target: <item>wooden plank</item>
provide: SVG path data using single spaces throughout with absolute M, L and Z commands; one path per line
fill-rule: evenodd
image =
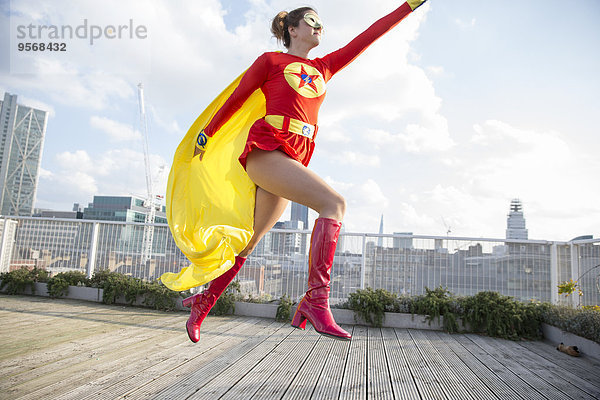
M 461 345 L 457 339 L 463 335 L 452 335 L 436 332 L 443 340 L 444 345 L 458 357 L 493 393 L 498 399 L 530 399 L 522 395 L 518 387 L 514 387 L 508 382 L 517 381 L 521 384 L 525 384 L 518 377 L 511 373 L 503 374 L 501 379 L 494 371 L 494 360 L 489 355 L 478 348 L 480 353 L 472 353 L 466 348 Z M 478 358 L 482 353 L 489 358 L 484 357 Z M 536 393 L 541 400 L 542 396 L 537 392 Z M 445 351 L 441 345 L 438 349 Z M 505 366 L 500 366 L 503 371 Z
M 93 333 L 114 331 L 127 326 L 136 326 L 149 320 L 161 317 L 172 317 L 172 314 L 161 313 L 151 310 L 145 310 L 137 308 L 113 306 L 108 306 L 97 303 L 93 303 L 70 300 L 53 300 L 45 299 L 46 303 L 35 301 L 28 302 L 27 298 L 19 303 L 14 309 L 15 319 L 28 319 L 33 321 L 37 316 L 45 314 L 55 317 L 52 324 L 46 328 L 42 327 L 38 329 L 33 322 L 30 326 L 36 333 L 28 336 L 28 341 L 22 340 L 22 331 L 17 335 L 12 335 L 13 339 L 5 340 L 0 349 L 0 358 L 5 359 L 23 355 L 35 351 L 89 336 Z M 52 311 L 44 311 L 40 308 L 45 304 L 48 308 L 48 303 L 52 303 Z M 74 329 L 63 329 L 66 325 L 72 325 Z M 115 312 L 118 308 L 121 312 Z
M 75 351 L 71 352 L 71 357 L 63 357 L 55 353 L 56 358 L 47 360 L 47 363 L 32 369 L 23 370 L 23 372 L 15 374 L 0 381 L 0 391 L 11 390 L 16 389 L 22 386 L 28 390 L 44 386 L 55 383 L 53 380 L 59 381 L 64 374 L 64 370 L 71 370 L 79 365 L 85 365 L 89 364 L 90 360 L 106 360 L 105 355 L 108 354 L 125 351 L 140 342 L 151 340 L 157 333 L 147 330 L 139 330 L 139 334 L 133 336 L 131 330 L 124 340 L 116 340 L 115 343 L 106 343 L 105 349 L 97 349 L 91 352 L 79 352 Z
M 182 367 L 194 365 L 194 359 L 200 359 L 205 362 L 216 357 L 232 345 L 231 332 L 240 328 L 246 329 L 249 334 L 264 329 L 266 322 L 261 319 L 219 318 L 223 321 L 229 321 L 219 325 L 217 330 L 203 329 L 200 343 L 194 344 L 188 341 L 186 337 L 182 338 L 170 347 L 157 351 L 148 352 L 145 356 L 143 361 L 126 365 L 106 375 L 94 379 L 62 396 L 61 399 L 69 399 L 78 400 L 92 398 L 100 399 L 117 398 L 152 382 L 169 373 L 181 372 Z
M 310 398 L 315 390 L 320 380 L 321 375 L 332 350 L 335 340 L 330 339 L 320 335 L 318 339 L 304 363 L 295 375 L 281 399 L 283 400 L 306 399 Z
M 339 398 L 341 400 L 365 399 L 367 395 L 367 340 L 367 328 L 363 326 L 355 326 L 348 354 L 345 370 L 343 376 L 342 385 Z
M 48 374 L 63 367 L 64 365 L 75 364 L 92 358 L 96 358 L 104 353 L 127 346 L 154 335 L 153 327 L 157 329 L 167 327 L 180 327 L 185 319 L 178 317 L 153 320 L 146 323 L 146 327 L 142 329 L 130 328 L 119 329 L 118 331 L 98 334 L 91 332 L 89 336 L 56 345 L 44 350 L 14 358 L 5 362 L 1 371 L 4 379 L 13 385 L 20 381 L 33 379 L 38 376 Z M 0 382 L 0 390 L 5 389 L 4 385 Z
M 262 358 L 251 367 L 247 369 L 240 368 L 236 375 L 243 377 L 230 386 L 229 390 L 219 399 L 228 400 L 244 399 L 252 398 L 263 399 L 272 398 L 276 393 L 277 389 L 270 385 L 271 378 L 282 384 L 281 380 L 274 376 L 274 375 L 279 366 L 283 368 L 290 358 L 293 364 L 296 357 L 306 355 L 304 350 L 308 347 L 307 343 L 312 345 L 313 341 L 307 342 L 301 341 L 310 333 L 314 333 L 311 328 L 304 330 L 299 330 L 295 329 L 281 340 L 278 345 L 269 350 L 266 354 L 261 354 Z M 290 378 L 288 381 L 283 383 L 283 392 L 288 387 Z M 294 351 L 300 346 L 300 352 Z M 313 334 L 313 340 L 317 339 Z M 238 369 L 236 366 L 231 369 Z M 261 389 L 263 393 L 260 396 Z
M 425 336 L 424 331 L 416 330 L 410 330 L 409 332 L 415 342 L 419 351 L 433 372 L 441 383 L 442 389 L 450 399 L 465 399 L 467 400 L 476 399 L 475 395 L 465 388 L 463 380 L 458 376 L 450 365 L 446 364 L 436 349 Z
M 96 359 L 92 359 L 76 364 L 72 364 L 55 372 L 27 382 L 11 389 L 23 393 L 28 393 L 21 399 L 35 399 L 46 398 L 51 395 L 56 396 L 76 388 L 99 376 L 108 374 L 127 365 L 143 362 L 150 348 L 155 351 L 166 349 L 182 341 L 184 336 L 179 332 L 160 331 L 150 337 L 139 341 L 127 347 L 104 353 Z
M 393 329 L 391 328 L 382 328 L 381 331 L 382 332 L 383 344 L 393 392 L 395 399 L 412 400 L 421 398 L 408 364 L 408 360 L 404 354 Z
M 546 397 L 538 391 L 518 374 L 507 367 L 483 348 L 464 335 L 460 335 L 453 338 L 485 365 L 501 380 L 506 383 L 517 392 L 526 399 L 539 400 L 547 399 Z
M 258 390 L 253 394 L 252 398 L 268 400 L 273 399 L 280 400 L 290 385 L 291 381 L 305 365 L 306 359 L 323 336 L 319 334 L 311 327 L 307 331 L 305 335 L 289 335 L 283 344 L 288 348 L 287 352 L 282 345 L 281 350 L 283 357 L 275 356 L 269 369 L 273 371 L 270 376 L 266 377 L 265 374 L 259 374 L 259 378 L 262 378 L 262 384 Z M 246 392 L 242 391 L 239 396 L 230 396 L 228 392 L 222 399 L 247 399 Z M 312 370 L 312 365 L 306 365 L 307 369 Z M 268 363 L 267 357 L 263 361 L 263 363 Z M 335 339 L 327 338 L 330 341 Z M 280 350 L 279 346 L 276 350 Z M 236 385 L 233 390 L 238 386 Z
M 558 385 L 561 391 L 567 394 L 572 398 L 577 399 L 586 399 L 592 397 L 600 398 L 600 389 L 595 385 L 593 385 L 571 373 L 566 369 L 562 368 L 556 364 L 554 364 L 512 341 L 497 339 L 493 339 L 499 346 L 502 350 L 504 354 L 518 354 L 518 360 L 524 367 L 533 371 L 539 376 L 548 382 L 552 382 L 553 385 Z
M 348 356 L 351 345 L 351 341 L 346 341 L 332 340 L 332 345 L 321 374 L 318 379 L 311 397 L 310 398 L 316 400 L 330 400 L 339 398 L 346 367 L 348 364 Z M 353 330 L 353 326 L 342 325 L 342 328 L 354 335 Z
M 550 382 L 548 382 L 541 378 L 532 371 L 520 364 L 517 360 L 518 355 L 514 354 L 507 354 L 501 351 L 491 338 L 486 338 L 473 334 L 466 334 L 465 336 L 475 343 L 510 370 L 516 374 L 539 392 L 546 398 L 560 400 L 568 399 L 570 397 L 564 393 L 557 387 Z
M 373 399 L 394 400 L 394 395 L 391 384 L 390 373 L 384 347 L 382 334 L 380 328 L 369 327 L 367 332 L 368 336 L 367 348 L 368 362 L 367 376 L 368 378 L 368 385 L 367 398 Z
M 399 341 L 402 351 L 408 362 L 409 367 L 417 388 L 420 394 L 422 399 L 447 399 L 443 390 L 440 382 L 419 351 L 418 346 L 415 342 L 410 334 L 408 329 L 394 329 Z
M 186 377 L 172 376 L 171 385 L 158 393 L 152 391 L 151 396 L 140 397 L 136 391 L 126 397 L 129 398 L 155 398 L 162 399 L 205 398 L 213 399 L 218 398 L 226 392 L 273 349 L 279 345 L 291 331 L 288 324 L 274 323 L 276 329 L 257 335 L 246 336 L 242 331 L 238 333 L 239 337 L 244 339 L 242 343 L 236 345 L 209 364 L 197 365 L 197 370 L 189 373 Z
M 578 376 L 593 384 L 600 384 L 600 361 L 587 357 L 573 357 L 561 352 L 556 349 L 556 344 L 552 344 L 548 342 L 534 341 L 526 341 L 518 343 L 522 346 L 553 363 L 557 364 L 567 369 Z
M 280 328 L 280 324 L 269 320 L 260 319 L 250 328 L 238 322 L 238 326 L 223 334 L 217 341 L 216 346 L 212 347 L 213 339 L 197 343 L 194 347 L 201 343 L 201 356 L 190 358 L 185 358 L 180 354 L 176 354 L 169 363 L 175 367 L 164 369 L 159 366 L 151 368 L 143 378 L 143 382 L 135 387 L 136 379 L 131 383 L 131 387 L 122 397 L 129 399 L 167 398 L 177 398 L 177 393 L 188 391 L 192 393 L 197 389 L 191 387 L 198 384 L 202 379 L 206 382 L 218 375 L 220 371 L 228 366 L 229 360 L 233 353 L 239 353 L 243 354 Z M 239 333 L 240 328 L 244 329 L 244 334 Z M 233 318 L 234 323 L 239 318 Z
M 473 397 L 479 400 L 488 399 L 494 400 L 498 398 L 482 381 L 478 375 L 473 372 L 465 362 L 456 354 L 452 350 L 447 343 L 452 335 L 446 333 L 431 331 L 419 331 L 431 344 L 435 348 L 449 370 L 454 372 L 462 385 Z

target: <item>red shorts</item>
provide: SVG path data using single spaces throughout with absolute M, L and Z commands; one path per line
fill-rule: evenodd
M 245 169 L 246 167 L 246 160 L 249 153 L 256 148 L 268 151 L 279 150 L 307 167 L 312 155 L 315 147 L 314 136 L 312 140 L 307 137 L 275 128 L 262 118 L 254 123 L 250 129 L 244 150 L 238 160 Z

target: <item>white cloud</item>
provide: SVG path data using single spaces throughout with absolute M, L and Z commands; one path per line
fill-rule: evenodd
M 559 132 L 546 132 L 528 128 L 522 128 L 497 120 L 489 120 L 473 126 L 474 133 L 469 142 L 457 147 L 451 160 L 445 163 L 455 176 L 456 185 L 437 185 L 432 191 L 431 199 L 441 209 L 454 210 L 457 226 L 468 227 L 474 235 L 478 232 L 489 235 L 490 227 L 495 226 L 496 235 L 502 234 L 506 225 L 505 218 L 511 198 L 520 198 L 524 203 L 524 210 L 531 238 L 545 238 L 557 240 L 567 240 L 577 235 L 594 231 L 594 227 L 600 219 L 600 212 L 594 202 L 600 195 L 600 187 L 589 183 L 589 171 L 600 171 L 600 162 L 575 152 L 567 138 Z M 584 222 L 577 215 L 588 215 L 588 222 Z
M 366 229 L 359 226 L 370 226 L 374 216 L 379 215 L 387 208 L 390 202 L 380 185 L 374 179 L 368 179 L 362 182 L 342 182 L 333 180 L 331 177 L 326 177 L 325 181 L 330 185 L 344 197 L 348 205 L 344 226 L 347 231 L 360 231 Z
M 347 151 L 341 151 L 343 152 L 332 153 L 327 155 L 331 160 L 341 165 L 365 166 L 370 167 L 376 167 L 380 166 L 381 162 L 380 158 L 376 155 L 365 154 L 361 152 Z
M 90 125 L 95 128 L 100 130 L 107 134 L 111 142 L 117 142 L 137 140 L 143 139 L 141 133 L 133 128 L 132 126 L 115 121 L 105 117 L 93 116 L 90 119 Z
M 428 66 L 426 69 L 429 73 L 435 76 L 440 76 L 445 74 L 445 70 L 443 66 Z
M 145 177 L 146 171 L 142 153 L 127 149 L 113 149 L 97 155 L 90 155 L 87 151 L 81 150 L 60 153 L 56 156 L 58 168 L 54 171 L 45 170 L 40 176 L 38 196 L 40 202 L 39 206 L 54 205 L 62 203 L 61 209 L 65 208 L 64 199 L 71 199 L 71 203 L 76 202 L 87 204 L 94 195 L 135 195 L 144 196 L 147 192 Z M 151 174 L 155 188 L 155 193 L 165 193 L 168 171 L 164 166 L 168 164 L 160 155 L 150 155 Z
M 400 140 L 405 150 L 409 152 L 443 152 L 452 148 L 456 144 L 449 136 L 447 119 L 438 114 L 428 116 L 423 119 L 421 124 L 411 124 L 407 125 L 405 132 L 399 135 Z
M 461 30 L 469 30 L 474 28 L 476 24 L 476 18 L 471 18 L 471 20 L 469 21 L 464 21 L 464 20 L 460 18 L 456 18 L 455 17 L 454 22 Z
M 78 150 L 74 152 L 64 152 L 56 154 L 56 159 L 60 167 L 65 170 L 77 170 L 85 172 L 93 171 L 95 168 L 94 162 L 87 152 L 83 150 Z

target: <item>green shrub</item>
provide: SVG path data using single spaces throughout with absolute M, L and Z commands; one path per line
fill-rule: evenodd
M 458 321 L 461 311 L 460 300 L 454 298 L 449 291 L 440 286 L 434 290 L 425 287 L 426 294 L 421 296 L 416 296 L 413 300 L 411 312 L 413 315 L 416 314 L 426 315 L 430 324 L 436 318 L 439 322 L 439 317 L 443 317 L 443 326 L 444 330 L 451 333 L 459 331 Z
M 381 327 L 385 317 L 385 312 L 393 312 L 397 301 L 397 296 L 383 289 L 374 290 L 369 287 L 363 290 L 360 289 L 355 292 L 350 294 L 349 299 L 347 304 L 349 308 L 353 310 L 366 322 L 377 327 Z
M 89 283 L 94 287 L 103 288 L 103 302 L 106 304 L 111 304 L 115 302 L 118 297 L 123 296 L 126 302 L 133 305 L 139 297 L 143 298 L 143 304 L 147 305 L 158 310 L 174 310 L 176 306 L 176 302 L 179 297 L 189 295 L 189 291 L 179 293 L 169 289 L 158 280 L 149 282 L 119 273 L 113 272 L 106 270 L 96 271 Z
M 55 298 L 65 296 L 69 293 L 68 292 L 69 282 L 65 279 L 59 276 L 57 276 L 49 279 L 47 286 L 48 293 L 50 297 Z
M 430 322 L 443 316 L 443 329 L 447 332 L 456 332 L 465 327 L 474 331 L 493 336 L 516 340 L 520 338 L 539 338 L 541 334 L 541 324 L 544 310 L 554 307 L 546 303 L 525 303 L 515 300 L 511 297 L 501 295 L 496 292 L 481 292 L 474 296 L 462 297 L 457 297 L 453 295 L 446 289 L 441 286 L 435 289 L 425 288 L 426 294 L 412 297 L 404 296 L 398 297 L 382 289 L 375 290 L 368 288 L 351 294 L 348 301 L 341 307 L 352 309 L 367 322 L 375 326 L 381 326 L 384 316 L 384 312 L 400 312 L 425 315 Z M 596 326 L 600 325 L 600 312 L 594 311 L 597 315 L 595 325 L 590 322 L 591 316 L 581 317 L 578 321 L 579 325 Z M 600 328 L 590 328 L 590 331 L 600 332 Z M 462 318 L 463 326 L 459 328 L 459 322 Z
M 144 296 L 144 304 L 149 306 L 157 310 L 174 310 L 176 306 L 176 301 L 181 295 L 180 293 L 170 290 L 158 280 L 145 283 L 143 294 Z M 190 293 L 185 291 L 184 295 Z
M 471 330 L 492 336 L 515 340 L 522 337 L 534 339 L 541 337 L 541 309 L 537 303 L 525 303 L 518 301 L 511 297 L 502 295 L 496 292 L 486 291 L 482 291 L 473 296 L 467 297 L 462 300 L 462 304 L 464 309 L 464 319 L 469 325 Z
M 50 273 L 44 269 L 40 268 L 34 267 L 30 272 L 31 279 L 35 282 L 41 283 L 45 283 L 49 280 Z
M 111 275 L 116 274 L 107 269 L 103 269 L 101 270 L 96 270 L 93 275 L 89 282 L 90 286 L 92 287 L 103 288 L 104 285 Z
M 600 311 L 595 307 L 576 309 L 564 306 L 554 306 L 547 304 L 542 308 L 541 314 L 543 322 L 559 328 L 563 330 L 599 343 L 600 343 Z
M 233 281 L 227 288 L 224 293 L 220 296 L 215 304 L 210 311 L 210 314 L 219 316 L 226 315 L 232 315 L 235 311 L 235 301 L 238 299 L 240 291 L 240 285 L 238 281 Z
M 86 274 L 79 271 L 69 271 L 67 272 L 60 273 L 47 280 L 47 289 L 50 296 L 54 298 L 60 297 L 68 295 L 68 286 L 89 286 L 89 280 L 86 275 Z
M 275 319 L 280 322 L 286 322 L 291 321 L 292 315 L 291 316 L 292 307 L 294 303 L 285 293 L 280 299 L 279 305 L 278 305 Z
M 17 294 L 21 294 L 25 291 L 27 287 L 30 287 L 32 293 L 35 293 L 35 287 L 32 283 L 39 282 L 46 282 L 49 275 L 47 271 L 37 268 L 30 270 L 23 266 L 22 268 L 5 273 L 0 274 L 0 279 L 2 282 L 0 285 L 0 291 L 6 287 L 6 292 L 13 295 Z

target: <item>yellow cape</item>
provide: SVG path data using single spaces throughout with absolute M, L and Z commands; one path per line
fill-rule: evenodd
M 256 188 L 237 159 L 244 149 L 249 129 L 254 122 L 265 115 L 265 98 L 259 88 L 247 100 L 241 109 L 232 116 L 213 137 L 209 138 L 203 158 L 193 157 L 197 136 L 237 87 L 242 77 L 243 73 L 218 96 L 195 121 L 176 150 L 168 181 L 166 200 L 168 223 L 176 244 L 192 263 L 177 273 L 164 273 L 161 277 L 162 282 L 171 290 L 182 291 L 210 282 L 230 269 L 236 256 L 246 247 L 253 234 L 254 212 Z

